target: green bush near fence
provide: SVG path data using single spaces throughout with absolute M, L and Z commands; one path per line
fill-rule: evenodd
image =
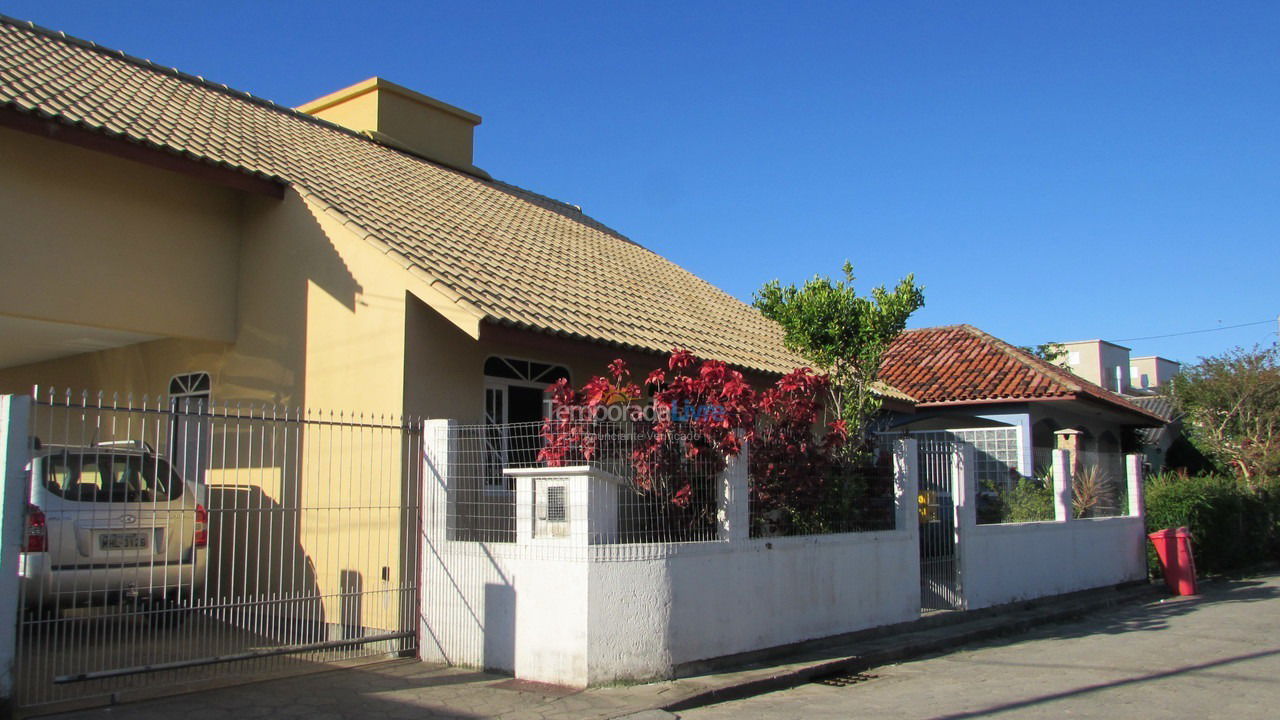
M 1021 477 L 1016 484 L 1009 488 L 997 486 L 991 483 L 984 483 L 984 492 L 979 495 L 978 524 L 1021 523 L 1025 522 L 1052 521 L 1055 517 L 1052 483 L 1041 478 Z
M 1016 523 L 1023 522 L 1050 521 L 1055 519 L 1055 513 L 1052 483 L 1041 479 L 1022 477 L 1014 487 L 1005 494 L 1005 504 L 1008 509 L 1008 518 L 1006 522 Z
M 1280 483 L 1267 483 L 1256 493 L 1234 478 L 1214 475 L 1188 476 L 1170 473 L 1151 476 L 1145 484 L 1147 531 L 1184 526 L 1191 530 L 1198 572 L 1226 572 L 1280 557 Z M 1158 567 L 1151 551 L 1152 567 Z

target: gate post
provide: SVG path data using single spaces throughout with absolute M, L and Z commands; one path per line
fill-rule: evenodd
M 1068 450 L 1058 449 L 1052 451 L 1052 465 L 1053 493 L 1055 509 L 1055 522 L 1069 522 L 1072 518 L 1073 493 L 1072 478 L 1073 453 Z
M 1140 454 L 1131 454 L 1126 456 L 1126 467 L 1129 517 L 1145 518 L 1144 480 L 1145 482 L 1143 466 L 1144 456 Z
M 26 469 L 31 457 L 30 422 L 32 399 L 26 396 L 2 395 L 0 399 L 0 467 L 3 471 L 3 483 L 0 487 L 0 716 L 9 717 L 13 706 L 16 644 L 21 604 L 21 586 L 19 573 L 20 553 L 28 493 Z
M 974 446 L 967 442 L 960 442 L 953 456 L 952 473 L 954 499 L 954 524 L 959 603 L 959 609 L 968 609 L 967 593 L 965 586 L 971 576 L 969 570 L 971 560 L 970 543 L 965 541 L 977 524 L 977 511 L 976 452 Z
M 448 574 L 449 511 L 454 508 L 457 479 L 455 470 L 458 436 L 458 422 L 451 419 L 434 419 L 423 422 L 422 465 L 422 486 L 419 548 L 418 609 L 418 658 L 424 661 L 450 663 L 450 640 L 444 636 L 448 628 L 441 627 L 442 618 L 446 617 L 455 599 L 448 585 L 440 581 Z
M 893 445 L 893 459 L 895 504 L 894 531 L 904 533 L 912 550 L 911 555 L 916 563 L 910 584 L 914 607 L 920 608 L 922 604 L 922 561 L 920 549 L 920 527 L 921 521 L 919 508 L 920 494 L 918 441 L 908 436 L 897 439 Z
M 918 535 L 920 522 L 919 513 L 919 464 L 917 439 L 905 437 L 895 441 L 893 457 L 895 484 L 895 530 L 906 531 Z
M 750 448 L 748 441 L 743 440 L 739 454 L 728 458 L 726 467 L 717 480 L 717 537 L 719 541 L 735 543 L 746 541 L 750 536 L 749 524 L 750 520 L 749 507 L 750 485 L 748 473 Z

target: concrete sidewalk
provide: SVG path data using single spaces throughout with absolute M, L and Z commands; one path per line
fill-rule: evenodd
M 1205 584 L 1200 596 L 1121 606 L 1069 623 L 1046 625 L 1015 637 L 993 639 L 917 660 L 876 667 L 862 673 L 833 676 L 778 692 L 681 711 L 681 720 L 739 720 L 743 718 L 804 718 L 808 720 L 841 720 L 852 717 L 870 720 L 924 720 L 998 717 L 1031 720 L 1078 718 L 1144 720 L 1277 717 L 1280 701 L 1280 635 L 1280 574 L 1272 573 Z
M 603 719 L 629 716 L 671 717 L 670 712 L 792 687 L 829 673 L 849 672 L 953 649 L 963 644 L 1025 631 L 1037 625 L 1074 619 L 1120 604 L 1157 603 L 1163 593 L 1151 586 L 1143 585 L 1106 589 L 965 614 L 951 613 L 934 614 L 914 623 L 732 659 L 739 665 L 729 672 L 707 665 L 705 674 L 652 684 L 598 688 L 579 692 L 515 681 L 508 677 L 471 670 L 432 666 L 409 660 L 218 689 L 55 716 L 69 720 L 101 720 L 126 717 L 147 720 L 282 717 L 296 716 L 317 720 L 348 718 L 402 718 Z

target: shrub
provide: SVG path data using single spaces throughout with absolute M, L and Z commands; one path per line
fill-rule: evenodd
M 1002 493 L 1002 499 L 1006 510 L 1004 522 L 1016 523 L 1054 520 L 1055 514 L 1052 484 L 1040 479 L 1022 477 L 1014 487 Z
M 1150 477 L 1146 484 L 1146 520 L 1148 531 L 1185 526 L 1191 531 L 1198 570 L 1202 572 L 1225 572 L 1276 557 L 1277 530 L 1276 511 L 1280 506 L 1274 493 L 1265 488 L 1255 493 L 1237 479 L 1215 475 L 1195 476 L 1167 473 Z
M 833 512 L 856 503 L 873 483 L 865 478 L 850 476 L 836 454 L 849 437 L 844 422 L 836 420 L 817 433 L 824 412 L 822 398 L 829 392 L 830 378 L 805 368 L 794 370 L 758 393 L 744 381 L 742 374 L 717 361 L 700 360 L 688 351 L 676 349 L 669 356 L 666 368 L 651 372 L 641 385 L 632 381 L 627 364 L 620 359 L 609 364 L 607 375 L 593 377 L 579 390 L 562 379 L 550 387 L 552 411 L 542 428 L 543 445 L 538 459 L 550 466 L 611 461 L 631 477 L 635 489 L 652 501 L 667 523 L 692 531 L 714 527 L 716 505 L 715 476 L 725 469 L 727 459 L 741 453 L 743 440 L 750 442 L 749 469 L 752 508 L 776 514 L 782 533 L 815 532 L 834 526 Z M 626 458 L 609 458 L 609 425 L 598 420 L 607 408 L 618 404 L 635 443 Z M 644 388 L 650 393 L 649 412 L 645 413 Z

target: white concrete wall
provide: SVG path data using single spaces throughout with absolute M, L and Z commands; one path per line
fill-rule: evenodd
M 751 540 L 738 544 L 718 542 L 566 548 L 446 541 L 439 549 L 428 545 L 424 559 L 422 659 L 512 672 L 519 678 L 579 687 L 669 677 L 681 664 L 911 620 L 919 614 L 918 542 L 912 532 L 883 532 Z
M 586 541 L 485 543 L 450 540 L 445 523 L 451 455 L 429 440 L 424 500 L 421 657 L 425 660 L 513 672 L 518 678 L 578 687 L 670 677 L 684 664 L 908 621 L 918 617 L 920 605 L 919 544 L 913 440 L 905 440 L 896 452 L 899 530 L 804 537 L 748 538 L 734 528 L 734 512 L 721 513 L 725 540 L 666 544 L 590 544 Z M 1141 579 L 1145 574 L 1142 518 L 1126 517 L 977 527 L 972 516 L 973 478 L 969 470 L 957 495 L 961 581 L 969 609 Z M 724 498 L 739 496 L 742 473 L 729 472 Z M 971 448 L 955 461 L 962 470 L 973 467 Z M 1140 494 L 1140 477 L 1130 484 Z
M 1125 461 L 1130 516 L 1078 519 L 1071 517 L 1072 493 L 1069 456 L 1065 451 L 1057 450 L 1052 454 L 1056 521 L 968 526 L 961 535 L 958 548 L 961 556 L 961 586 L 967 610 L 1140 580 L 1146 577 L 1145 531 L 1141 457 L 1132 454 Z M 972 487 L 973 479 L 967 472 L 963 478 L 966 487 Z
M 1144 579 L 1146 575 L 1143 519 L 1136 517 L 1113 517 L 1054 522 L 1043 522 L 976 526 L 962 539 L 961 552 L 970 557 L 962 583 L 967 609 L 973 609 Z
M 918 564 L 918 541 L 913 533 L 896 531 L 752 540 L 727 552 L 671 558 L 666 562 L 671 591 L 670 619 L 667 629 L 671 661 L 676 665 L 915 619 L 919 615 L 920 587 Z

